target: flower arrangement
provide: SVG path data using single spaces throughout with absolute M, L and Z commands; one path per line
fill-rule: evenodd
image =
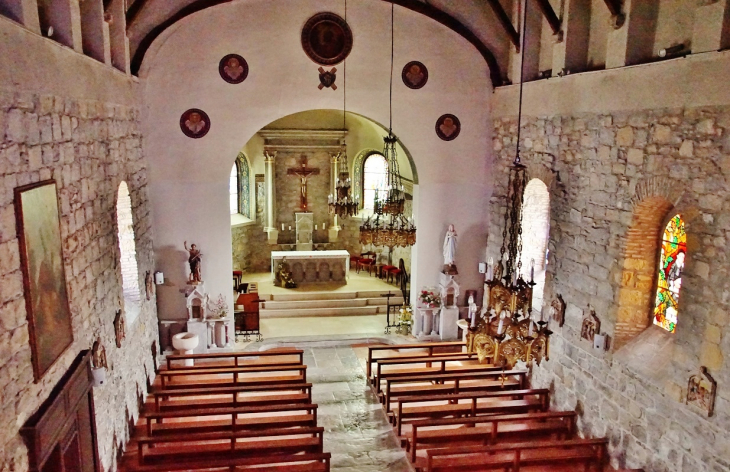
M 441 299 L 439 295 L 432 289 L 422 289 L 419 295 L 419 299 L 422 304 L 429 308 L 435 308 L 441 306 Z
M 412 308 L 409 306 L 404 304 L 399 310 L 399 322 L 402 324 L 410 324 L 412 320 Z
M 210 302 L 209 308 L 214 317 L 221 318 L 225 318 L 228 312 L 228 304 L 224 296 L 222 294 L 214 301 Z

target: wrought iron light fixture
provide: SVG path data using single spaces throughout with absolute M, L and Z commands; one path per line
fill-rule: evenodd
M 476 351 L 481 362 L 489 357 L 493 363 L 513 367 L 519 361 L 530 362 L 534 359 L 538 364 L 549 355 L 549 337 L 552 333 L 548 328 L 548 323 L 542 316 L 536 323 L 532 318 L 532 295 L 534 283 L 534 259 L 531 263 L 529 282 L 522 275 L 522 215 L 524 191 L 527 184 L 526 166 L 520 162 L 520 140 L 526 35 L 527 0 L 524 4 L 522 23 L 521 69 L 517 132 L 517 147 L 515 157 L 509 172 L 500 258 L 495 267 L 491 257 L 488 263 L 484 299 L 486 304 L 481 313 L 473 316 L 467 338 L 467 347 L 470 352 Z
M 386 195 L 384 200 L 380 200 L 377 191 L 375 197 L 374 208 L 375 218 L 369 217 L 360 228 L 360 242 L 364 245 L 385 246 L 389 248 L 389 263 L 392 263 L 391 256 L 393 247 L 403 247 L 412 246 L 416 241 L 416 229 L 413 218 L 408 219 L 404 216 L 406 195 L 399 169 L 396 149 L 397 139 L 392 130 L 392 107 L 394 48 L 394 4 L 391 2 L 391 68 L 390 73 L 389 126 L 388 135 L 384 137 L 384 146 L 383 155 L 387 163 L 388 169 Z
M 359 199 L 352 196 L 351 191 L 351 180 L 349 176 L 349 170 L 346 145 L 343 140 L 342 150 L 335 156 L 333 160 L 339 170 L 339 173 L 335 185 L 335 195 L 329 194 L 328 201 L 329 213 L 338 217 L 343 218 L 355 215 L 359 209 Z M 346 59 L 343 64 L 343 131 L 346 131 Z M 345 24 L 347 20 L 347 3 L 345 0 Z

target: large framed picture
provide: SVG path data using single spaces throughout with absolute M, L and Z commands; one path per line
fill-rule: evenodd
M 24 289 L 35 380 L 39 381 L 52 365 L 73 342 L 73 335 L 64 266 L 56 184 L 54 180 L 48 180 L 15 189 L 15 208 L 24 285 Z

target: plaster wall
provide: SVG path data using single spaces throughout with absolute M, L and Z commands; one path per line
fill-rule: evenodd
M 301 49 L 300 34 L 303 23 L 317 11 L 339 11 L 340 3 L 331 1 L 279 0 L 224 4 L 185 18 L 155 42 L 143 65 L 145 153 L 153 157 L 150 165 L 157 259 L 169 282 L 159 293 L 161 317 L 177 316 L 184 303 L 178 291 L 184 284 L 187 270 L 182 240 L 194 241 L 203 250 L 202 276 L 213 294 L 229 291 L 231 269 L 231 235 L 227 201 L 231 160 L 254 133 L 272 121 L 297 112 L 314 109 L 340 109 L 343 91 L 318 90 L 317 65 L 310 61 Z M 457 255 L 463 282 L 469 287 L 481 286 L 476 262 L 483 260 L 487 197 L 490 191 L 488 150 L 490 85 L 488 71 L 482 57 L 467 41 L 436 22 L 396 6 L 395 69 L 393 98 L 394 130 L 413 157 L 421 185 L 414 196 L 414 210 L 419 242 L 414 249 L 413 286 L 434 285 L 442 265 L 441 247 L 447 224 L 454 223 L 462 236 Z M 348 20 L 354 33 L 354 47 L 348 59 L 348 109 L 382 124 L 388 122 L 388 95 L 390 4 L 361 0 L 348 2 Z M 249 78 L 239 86 L 225 83 L 218 75 L 218 60 L 232 51 L 242 54 L 250 64 Z M 179 116 L 188 108 L 199 107 L 209 114 L 213 126 L 204 138 L 195 140 L 184 137 L 179 128 Z M 398 78 L 398 70 L 415 58 L 429 66 L 429 83 L 421 90 L 408 90 Z M 435 122 L 442 113 L 454 113 L 462 123 L 461 135 L 450 143 L 439 140 L 434 131 Z M 279 14 L 285 7 L 288 15 Z
M 115 456 L 128 438 L 128 420 L 138 417 L 138 395 L 143 395 L 154 372 L 151 346 L 157 339 L 156 301 L 154 295 L 148 301 L 143 294 L 138 318 L 127 322 L 126 337 L 121 348 L 116 348 L 113 323 L 116 310 L 122 306 L 122 280 L 115 208 L 119 183 L 126 180 L 130 192 L 137 254 L 139 286 L 144 287 L 144 272 L 154 270 L 151 219 L 149 210 L 146 161 L 142 153 L 135 80 L 107 66 L 0 18 L 0 201 L 0 385 L 0 470 L 28 471 L 28 455 L 18 430 L 46 399 L 81 350 L 89 349 L 98 337 L 105 347 L 109 366 L 106 386 L 94 388 L 98 449 L 104 470 L 115 470 Z M 13 199 L 14 187 L 54 178 L 57 185 L 65 271 L 74 341 L 38 382 L 34 382 Z
M 718 87 L 730 65 L 729 54 L 708 54 L 686 59 L 525 84 L 521 144 L 523 161 L 531 175 L 545 181 L 550 191 L 550 251 L 545 284 L 545 304 L 561 293 L 567 304 L 565 326 L 550 325 L 552 331 L 550 359 L 533 371 L 533 385 L 552 388 L 554 409 L 577 409 L 579 430 L 586 436 L 608 437 L 612 465 L 654 471 L 730 471 L 730 396 L 730 344 L 726 244 L 729 219 L 728 200 L 730 105 L 726 89 Z M 645 293 L 653 303 L 654 281 L 627 278 L 627 271 L 637 256 L 630 251 L 651 252 L 645 259 L 656 260 L 657 239 L 668 217 L 680 212 L 687 223 L 688 253 L 679 304 L 680 318 L 674 335 L 650 326 L 629 342 L 614 343 L 622 334 L 627 307 L 634 318 L 650 324 L 652 306 L 633 304 L 634 297 Z M 496 90 L 494 108 L 495 191 L 492 199 L 488 254 L 499 254 L 506 176 L 516 145 L 517 119 L 511 113 L 514 87 Z M 688 378 L 705 365 L 718 383 L 714 416 L 710 417 L 684 403 Z M 594 350 L 589 342 L 580 338 L 582 317 L 588 313 L 588 303 L 597 311 L 603 331 L 613 340 L 610 352 Z M 638 236 L 645 244 L 633 242 Z

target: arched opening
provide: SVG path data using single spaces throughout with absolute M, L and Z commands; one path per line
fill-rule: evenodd
M 652 196 L 641 201 L 635 206 L 631 225 L 627 233 L 624 249 L 624 258 L 618 298 L 617 319 L 614 334 L 614 347 L 618 349 L 646 329 L 650 322 L 650 315 L 653 311 L 654 299 L 656 284 L 655 280 L 660 238 L 665 217 L 672 207 L 671 203 L 661 196 Z
M 675 331 L 678 320 L 679 309 L 678 304 L 681 285 L 681 275 L 684 268 L 686 253 L 686 234 L 684 221 L 678 213 L 670 219 L 664 229 L 661 240 L 661 250 L 658 268 L 656 293 L 653 317 L 653 323 L 671 333 Z
M 534 281 L 532 306 L 534 311 L 539 312 L 542 308 L 548 248 L 550 225 L 550 197 L 546 184 L 536 178 L 529 181 L 524 191 L 522 215 L 522 238 L 523 242 L 522 261 L 522 275 L 529 278 L 532 261 L 534 261 Z
M 117 218 L 117 231 L 120 254 L 120 263 L 125 314 L 127 318 L 127 323 L 131 323 L 138 317 L 140 300 L 139 279 L 131 198 L 126 182 L 122 181 L 119 186 L 118 190 L 116 210 Z

